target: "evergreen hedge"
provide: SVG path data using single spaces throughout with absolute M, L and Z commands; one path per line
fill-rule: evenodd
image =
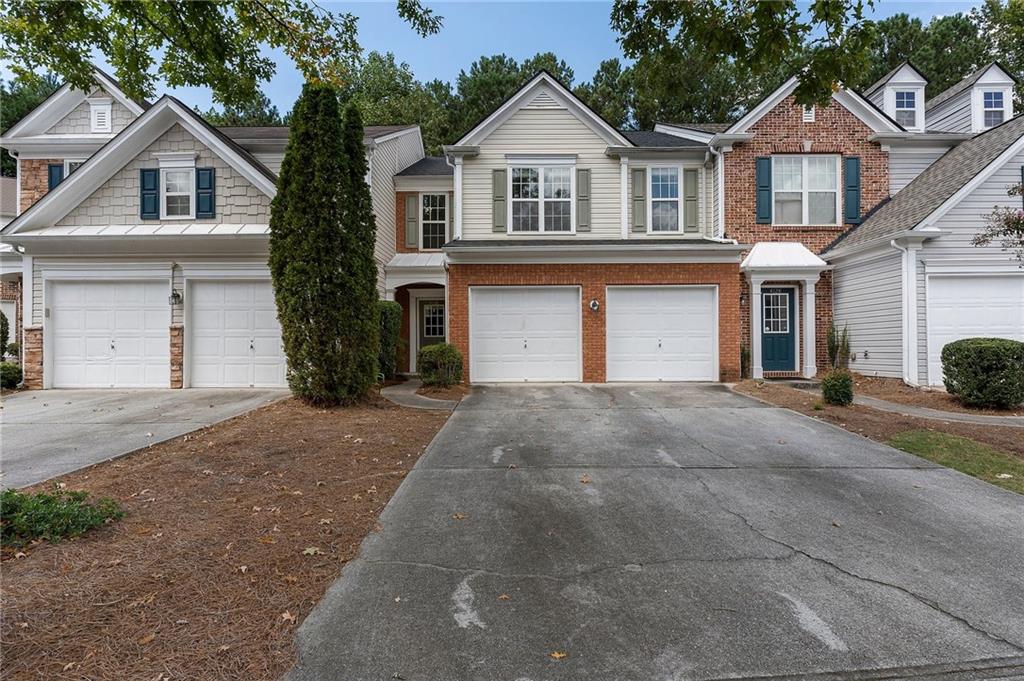
M 832 405 L 845 406 L 852 404 L 854 397 L 853 382 L 852 375 L 844 369 L 834 369 L 823 376 L 821 383 L 822 394 L 825 402 Z
M 402 312 L 401 304 L 391 301 L 379 301 L 380 325 L 380 340 L 379 373 L 384 379 L 393 378 L 397 372 L 397 356 L 399 348 L 399 340 Z
M 941 351 L 944 384 L 948 392 L 965 405 L 973 407 L 1010 409 L 1024 403 L 1024 342 L 1000 338 L 967 338 L 946 344 Z
M 438 387 L 449 387 L 462 381 L 463 358 L 458 349 L 452 345 L 445 342 L 425 346 L 419 350 L 417 357 L 417 367 L 423 384 Z
M 10 332 L 9 321 L 6 315 L 2 312 L 0 312 L 0 360 L 8 347 L 9 333 Z
M 306 83 L 293 110 L 288 143 L 278 179 L 277 194 L 271 205 L 269 262 L 288 369 L 288 383 L 294 395 L 313 404 L 327 406 L 351 402 L 364 396 L 376 381 L 379 340 L 375 263 L 373 259 L 375 228 L 365 176 L 367 169 L 360 116 L 349 107 L 343 120 L 336 92 L 327 85 Z

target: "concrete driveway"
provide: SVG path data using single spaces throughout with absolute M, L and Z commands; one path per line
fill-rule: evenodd
M 786 410 L 771 408 L 715 385 L 480 387 L 462 403 L 390 502 L 375 533 L 299 629 L 300 659 L 291 680 L 663 680 L 745 678 L 903 679 L 908 678 L 982 679 L 1024 676 L 1024 498 Z
M 286 395 L 284 390 L 190 390 L 63 390 L 29 391 L 3 396 L 0 414 L 0 483 L 4 488 L 26 486 L 85 467 L 244 413 Z

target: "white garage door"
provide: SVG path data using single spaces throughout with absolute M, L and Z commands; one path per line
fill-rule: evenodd
M 190 371 L 190 386 L 195 387 L 277 387 L 286 385 L 286 365 L 272 288 L 269 280 L 252 281 L 189 281 L 190 317 L 186 320 L 191 340 L 186 350 Z
M 576 287 L 547 287 L 525 288 L 499 287 L 473 287 L 470 291 L 471 378 L 472 382 L 518 382 L 522 381 L 555 382 L 580 381 L 580 290 Z
M 1024 341 L 1024 275 L 1008 275 L 1004 276 L 931 276 L 928 282 L 928 368 L 930 385 L 940 385 L 942 381 L 941 351 L 945 344 L 962 338 L 973 337 L 1002 337 Z
M 49 324 L 51 342 L 53 387 L 76 388 L 94 387 L 165 388 L 170 387 L 170 309 L 168 304 L 169 286 L 168 281 L 125 281 L 65 282 L 52 282 L 48 292 Z
M 639 287 L 608 287 L 606 305 L 607 333 L 607 381 L 682 381 L 717 380 L 715 290 L 711 287 Z

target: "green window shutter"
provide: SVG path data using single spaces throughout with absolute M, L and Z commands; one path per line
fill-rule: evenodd
M 843 161 L 844 195 L 844 222 L 848 224 L 859 224 L 861 220 L 860 208 L 861 200 L 860 157 L 845 157 Z
M 419 244 L 419 236 L 418 231 L 419 219 L 419 196 L 416 194 L 410 194 L 405 196 L 405 246 L 408 248 L 418 248 Z
M 770 224 L 772 220 L 772 165 L 770 157 L 757 157 L 756 162 L 756 223 Z
M 215 218 L 215 168 L 197 168 L 195 172 L 196 180 L 196 218 Z
M 646 214 L 647 192 L 647 173 L 645 168 L 635 168 L 631 170 L 632 184 L 632 189 L 631 193 L 632 201 L 632 232 L 647 232 Z
M 1024 165 L 1022 165 L 1021 170 L 1021 186 L 1022 206 L 1024 206 Z
M 575 229 L 579 232 L 589 232 L 591 229 L 591 202 L 590 198 L 591 188 L 591 171 L 588 169 L 578 169 L 576 181 L 576 218 L 577 224 Z
M 695 233 L 699 231 L 698 216 L 698 171 L 695 169 L 684 170 L 683 189 L 683 199 L 684 203 L 683 212 L 683 231 L 686 233 Z
M 140 219 L 159 219 L 160 215 L 159 198 L 159 169 L 140 169 Z
M 48 191 L 54 189 L 63 179 L 63 174 L 64 168 L 63 164 L 50 164 L 48 167 Z
M 506 217 L 507 213 L 507 169 L 494 169 L 492 173 L 492 231 L 503 233 L 507 231 Z

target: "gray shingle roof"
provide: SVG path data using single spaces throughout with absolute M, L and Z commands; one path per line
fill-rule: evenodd
M 876 209 L 861 224 L 844 233 L 824 250 L 825 254 L 841 245 L 845 247 L 891 236 L 915 227 L 1024 135 L 1024 115 L 1015 118 L 963 142 L 946 153 L 897 193 L 893 198 Z
M 706 144 L 674 135 L 653 131 L 643 130 L 645 131 L 621 131 L 622 135 L 635 145 L 641 147 L 657 147 L 676 148 L 703 147 L 707 146 Z
M 426 156 L 407 167 L 396 174 L 398 176 L 449 176 L 453 175 L 453 168 L 448 164 L 443 156 Z
M 985 65 L 956 84 L 926 102 L 926 111 L 930 110 L 954 97 L 970 87 L 991 67 L 996 64 L 992 62 Z
M 255 141 L 271 142 L 278 141 L 286 144 L 289 133 L 289 126 L 225 126 L 217 128 L 223 133 L 230 138 L 240 143 Z M 364 143 L 399 131 L 417 127 L 413 125 L 403 124 L 398 125 L 368 126 L 364 127 Z
M 713 134 L 723 132 L 733 125 L 730 123 L 666 123 L 664 124 Z
M 910 63 L 906 61 L 903 61 L 893 69 L 877 81 L 862 93 L 866 98 L 884 85 L 886 83 L 905 65 Z

